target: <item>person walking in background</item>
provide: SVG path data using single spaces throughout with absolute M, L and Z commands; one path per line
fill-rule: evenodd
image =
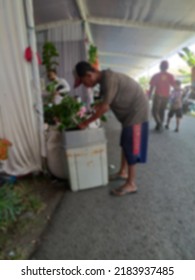
M 168 61 L 162 61 L 160 65 L 160 72 L 156 74 L 151 78 L 150 85 L 149 95 L 150 97 L 152 93 L 154 90 L 154 96 L 153 101 L 152 112 L 156 125 L 155 129 L 159 132 L 162 128 L 164 120 L 164 116 L 166 107 L 169 100 L 170 92 L 171 87 L 174 87 L 175 83 L 174 76 L 171 74 L 167 72 L 169 66 Z
M 172 91 L 170 99 L 170 109 L 168 113 L 167 122 L 167 123 L 165 126 L 166 129 L 169 129 L 170 122 L 172 117 L 175 115 L 176 117 L 176 125 L 175 132 L 179 132 L 179 129 L 180 121 L 182 117 L 182 102 L 183 92 L 181 88 L 181 82 L 178 80 L 176 80 L 175 85 L 175 89 Z
M 93 87 L 98 84 L 100 85 L 100 92 L 101 100 L 99 104 L 95 106 L 95 111 L 90 118 L 79 125 L 81 129 L 87 128 L 89 124 L 102 116 L 106 112 L 111 109 L 119 121 L 122 125 L 122 130 L 120 143 L 122 150 L 122 154 L 121 167 L 119 173 L 117 173 L 115 178 L 123 178 L 126 182 L 121 186 L 112 191 L 112 194 L 118 196 L 135 193 L 137 191 L 137 187 L 135 183 L 136 165 L 138 163 L 145 163 L 147 158 L 148 127 L 148 100 L 139 84 L 131 78 L 123 74 L 114 72 L 110 70 L 106 70 L 100 71 L 94 68 L 87 62 L 83 61 L 78 63 L 75 67 L 74 73 L 75 75 L 75 87 L 81 84 L 85 85 L 87 87 Z

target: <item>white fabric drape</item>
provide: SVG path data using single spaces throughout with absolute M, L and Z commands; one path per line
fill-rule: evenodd
M 3 170 L 8 173 L 14 175 L 23 175 L 35 171 L 41 170 L 41 158 L 38 122 L 34 108 L 36 100 L 35 96 L 33 96 L 31 66 L 24 60 L 24 50 L 28 45 L 27 38 L 27 34 L 24 15 L 24 9 L 22 0 L 17 1 L 13 0 L 0 0 L 0 87 L 0 138 L 4 137 L 11 141 L 13 145 L 10 150 L 9 154 L 9 158 L 3 165 Z

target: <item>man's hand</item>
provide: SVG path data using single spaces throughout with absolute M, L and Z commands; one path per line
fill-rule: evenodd
M 77 126 L 81 129 L 84 129 L 88 127 L 89 123 L 88 121 L 85 121 L 81 123 Z
M 96 104 L 93 106 L 93 110 L 96 111 L 99 109 L 100 104 Z
M 85 121 L 80 124 L 79 125 L 80 128 L 83 129 L 87 127 L 90 123 L 95 121 L 95 120 L 100 118 L 103 114 L 109 110 L 109 105 L 108 105 L 104 103 L 101 103 L 95 106 L 95 111 L 91 117 Z

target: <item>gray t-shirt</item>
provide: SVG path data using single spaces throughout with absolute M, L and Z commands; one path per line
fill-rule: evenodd
M 148 121 L 148 100 L 141 87 L 138 83 L 131 78 L 124 74 L 114 72 L 110 70 L 103 70 L 102 73 L 102 77 L 100 83 L 100 94 L 103 99 L 103 102 L 109 104 L 117 119 L 121 122 L 123 126 L 128 126 L 136 124 L 144 123 L 144 122 Z

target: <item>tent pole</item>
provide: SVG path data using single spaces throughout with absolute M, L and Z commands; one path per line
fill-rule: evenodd
M 36 100 L 35 109 L 38 114 L 39 135 L 40 143 L 41 155 L 42 157 L 46 157 L 46 153 L 44 137 L 44 131 L 43 110 L 43 106 L 41 94 L 40 80 L 39 67 L 38 68 L 37 52 L 36 37 L 34 20 L 33 11 L 33 5 L 32 0 L 24 0 L 24 4 L 26 11 L 26 19 L 27 23 L 28 35 L 29 44 L 31 48 L 32 52 L 32 66 L 33 84 L 35 91 L 36 96 Z

